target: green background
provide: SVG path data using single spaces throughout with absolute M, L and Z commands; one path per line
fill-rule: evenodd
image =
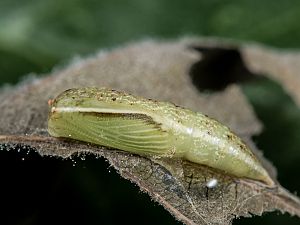
M 83 56 L 95 53 L 102 48 L 108 48 L 150 37 L 161 39 L 175 38 L 190 35 L 213 36 L 230 38 L 240 41 L 254 41 L 281 48 L 291 48 L 296 49 L 300 47 L 300 1 L 296 0 L 285 1 L 261 0 L 244 1 L 208 0 L 183 1 L 177 0 L 133 0 L 129 1 L 105 0 L 100 1 L 92 0 L 64 0 L 60 1 L 42 0 L 0 0 L 0 84 L 14 84 L 23 79 L 24 75 L 32 73 L 37 74 L 47 73 L 55 66 L 65 64 L 75 56 Z M 87 224 L 125 224 L 128 220 L 132 224 L 148 224 L 144 221 L 150 221 L 154 224 L 179 224 L 160 206 L 150 200 L 148 196 L 139 192 L 137 187 L 121 178 L 111 169 L 107 170 L 108 164 L 102 160 L 96 160 L 88 156 L 84 162 L 76 158 L 77 166 L 72 166 L 73 162 L 67 161 L 63 167 L 63 181 L 57 181 L 58 188 L 64 182 L 70 185 L 74 193 L 74 201 L 82 202 L 85 209 L 78 209 L 78 214 L 82 210 L 82 217 Z M 272 161 L 279 171 L 279 181 L 287 188 L 293 192 L 300 191 L 300 182 L 297 174 L 300 170 L 300 112 L 291 99 L 282 89 L 279 84 L 265 78 L 243 85 L 243 89 L 259 117 L 265 125 L 264 133 L 254 138 L 259 147 L 264 150 L 266 157 Z M 239 219 L 233 224 L 300 224 L 300 219 L 292 218 L 287 215 L 279 216 L 275 213 L 253 219 Z M 10 224 L 37 224 L 37 221 L 43 221 L 43 214 L 37 213 L 34 218 L 40 219 L 28 219 L 28 215 L 22 215 Z M 61 200 L 56 204 L 66 204 L 66 208 L 71 206 Z

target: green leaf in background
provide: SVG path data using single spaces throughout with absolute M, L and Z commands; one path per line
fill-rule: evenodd
M 198 1 L 162 0 L 144 1 L 134 0 L 130 1 L 106 0 L 63 0 L 58 2 L 49 0 L 0 0 L 0 59 L 5 61 L 0 66 L 1 82 L 16 82 L 16 75 L 22 75 L 33 72 L 39 73 L 51 70 L 54 65 L 67 61 L 75 55 L 93 54 L 97 49 L 118 45 L 146 37 L 154 37 L 167 38 L 185 35 L 203 35 L 227 37 L 241 40 L 256 41 L 280 47 L 300 47 L 300 31 L 298 24 L 300 17 L 300 2 L 296 0 L 282 1 L 224 1 L 219 0 L 207 1 Z M 9 69 L 7 64 L 13 64 Z

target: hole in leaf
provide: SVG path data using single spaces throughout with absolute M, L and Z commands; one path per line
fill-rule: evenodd
M 241 56 L 238 50 L 233 48 L 231 49 L 214 47 L 212 48 L 195 46 L 191 48 L 201 53 L 202 56 L 200 60 L 191 66 L 190 75 L 194 85 L 201 91 L 221 91 L 229 85 L 233 83 L 239 83 L 247 81 L 254 79 L 256 75 L 250 72 L 245 65 Z

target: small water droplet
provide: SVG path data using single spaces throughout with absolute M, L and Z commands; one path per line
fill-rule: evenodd
M 214 178 L 210 179 L 206 184 L 206 187 L 209 188 L 213 188 L 217 186 L 218 182 L 218 180 Z

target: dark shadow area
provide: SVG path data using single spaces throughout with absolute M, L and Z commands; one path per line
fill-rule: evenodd
M 136 225 L 144 224 L 148 225 L 157 224 L 164 224 L 169 225 L 180 224 L 167 212 L 160 206 L 152 201 L 148 195 L 140 192 L 138 187 L 118 175 L 113 168 L 109 168 L 109 164 L 102 158 L 96 158 L 92 155 L 83 156 L 65 160 L 53 157 L 42 157 L 37 153 L 29 148 L 19 148 L 19 150 L 1 151 L 0 168 L 1 186 L 0 184 L 1 202 L 0 224 L 7 225 L 28 224 L 32 225 L 47 224 L 83 224 L 92 225 L 107 224 L 116 225 L 125 224 Z
M 240 54 L 238 50 L 233 48 L 232 49 L 222 48 L 218 48 L 216 47 L 212 48 L 195 46 L 191 48 L 201 53 L 202 58 L 197 63 L 193 64 L 191 68 L 189 73 L 194 85 L 201 91 L 220 91 L 230 84 L 235 83 L 240 83 L 251 80 L 255 79 L 255 74 L 251 73 L 246 67 Z

